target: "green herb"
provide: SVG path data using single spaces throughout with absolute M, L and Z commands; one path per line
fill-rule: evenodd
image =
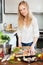
M 0 31 L 0 39 L 3 33 Z
M 7 35 L 1 35 L 1 39 L 4 40 L 10 40 L 10 37 Z
M 15 53 L 19 52 L 20 48 L 16 47 L 13 51 Z
M 8 61 L 11 63 L 18 63 L 18 61 L 14 62 L 16 61 L 10 60 Z
M 7 40 L 4 40 L 0 39 L 0 44 L 4 44 Z

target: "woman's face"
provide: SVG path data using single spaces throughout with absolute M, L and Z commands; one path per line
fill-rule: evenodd
M 20 10 L 21 15 L 26 16 L 28 13 L 28 9 L 26 5 L 22 5 L 22 3 L 19 7 L 19 12 Z

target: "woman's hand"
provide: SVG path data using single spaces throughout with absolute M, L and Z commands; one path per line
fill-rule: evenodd
M 29 50 L 30 54 L 31 55 L 35 55 L 35 51 L 34 46 L 31 46 Z
M 31 55 L 35 55 L 36 51 L 35 48 L 34 48 L 37 42 L 38 38 L 36 37 L 34 37 L 34 39 L 33 43 L 30 48 L 30 53 Z

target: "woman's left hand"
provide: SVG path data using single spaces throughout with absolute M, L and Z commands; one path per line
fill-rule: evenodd
M 35 55 L 35 50 L 34 46 L 31 46 L 30 49 L 30 55 Z

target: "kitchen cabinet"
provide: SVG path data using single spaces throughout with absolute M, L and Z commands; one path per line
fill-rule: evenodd
M 14 0 L 4 0 L 5 7 L 4 5 L 5 9 L 5 11 L 3 12 L 8 13 L 19 13 L 17 12 L 18 10 L 17 11 L 18 3 L 23 0 L 16 0 L 18 1 Z M 24 0 L 27 1 L 32 12 L 43 12 L 43 6 L 42 8 L 43 4 L 43 0 Z
M 43 12 L 43 0 L 24 0 L 27 1 L 32 12 L 37 12 L 39 13 Z

